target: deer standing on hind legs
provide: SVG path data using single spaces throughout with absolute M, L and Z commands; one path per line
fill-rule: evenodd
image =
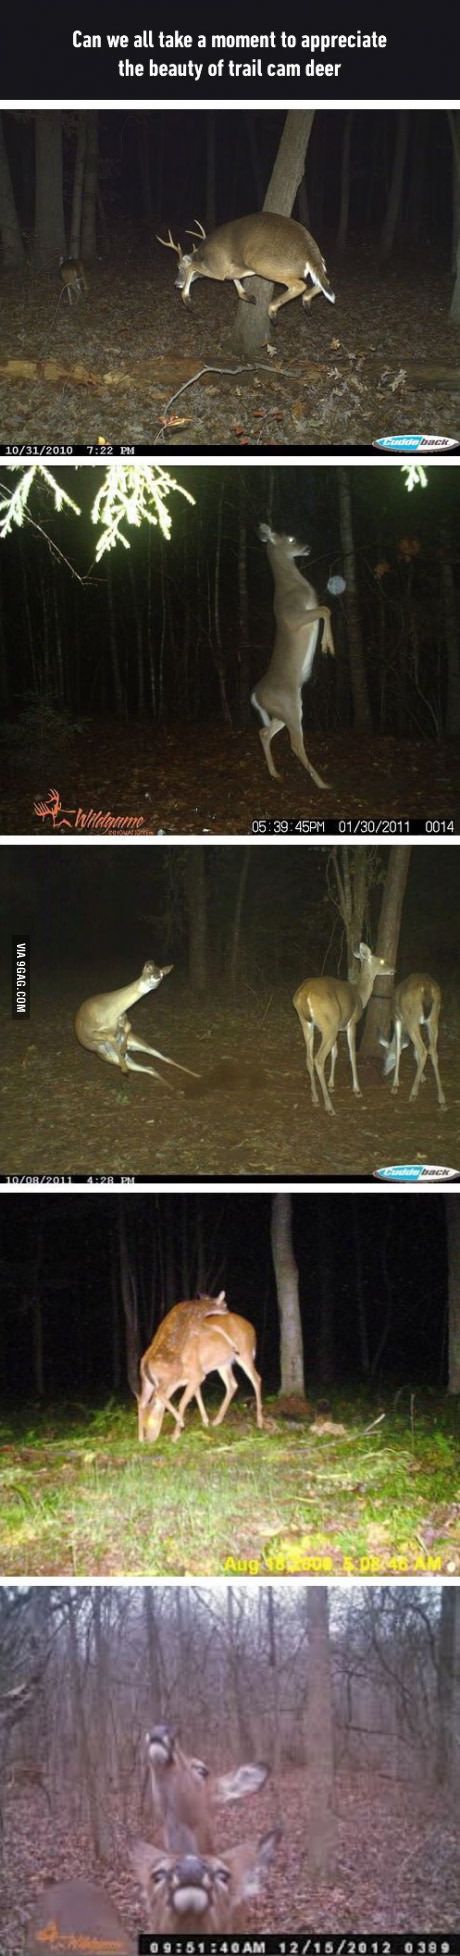
M 75 1017 L 74 1030 L 80 1044 L 109 1063 L 118 1066 L 123 1073 L 134 1071 L 151 1074 L 169 1088 L 170 1084 L 157 1070 L 137 1063 L 131 1056 L 133 1052 L 144 1052 L 189 1077 L 199 1079 L 200 1075 L 169 1058 L 143 1041 L 134 1038 L 126 1010 L 148 992 L 157 988 L 165 976 L 173 970 L 173 966 L 158 967 L 152 962 L 146 962 L 139 979 L 116 991 L 91 997 L 82 1003 Z
M 336 1114 L 330 1095 L 333 1090 L 339 1031 L 346 1031 L 353 1082 L 353 1092 L 361 1097 L 356 1062 L 356 1028 L 371 995 L 376 977 L 394 975 L 394 967 L 389 967 L 383 958 L 374 955 L 364 942 L 353 955 L 360 960 L 361 969 L 355 982 L 326 977 L 315 978 L 303 982 L 294 995 L 293 1004 L 298 1016 L 306 1047 L 306 1062 L 310 1079 L 312 1100 L 315 1105 L 319 1104 L 315 1078 L 315 1068 L 320 1084 L 325 1108 L 328 1113 Z M 315 1027 L 321 1032 L 321 1041 L 316 1057 L 314 1053 Z M 327 1086 L 324 1069 L 329 1053 L 331 1057 L 330 1078 Z
M 438 1029 L 442 995 L 438 983 L 428 974 L 412 974 L 394 989 L 394 1024 L 392 1038 L 388 1040 L 381 1036 L 380 1043 L 385 1048 L 384 1075 L 388 1075 L 394 1068 L 394 1079 L 391 1090 L 393 1095 L 397 1094 L 399 1087 L 399 1071 L 401 1050 L 412 1043 L 416 1064 L 415 1077 L 409 1097 L 410 1102 L 418 1097 L 420 1082 L 424 1077 L 427 1058 L 430 1057 L 436 1081 L 438 1104 L 444 1110 L 446 1103 L 440 1076 L 437 1054 Z M 425 1026 L 427 1030 L 427 1044 L 425 1044 L 420 1028 Z
M 259 524 L 259 536 L 267 545 L 267 553 L 275 584 L 274 607 L 276 623 L 275 641 L 270 664 L 251 694 L 251 702 L 262 720 L 259 735 L 270 776 L 280 779 L 272 757 L 271 744 L 275 735 L 286 726 L 292 750 L 319 788 L 328 788 L 310 761 L 305 750 L 302 727 L 302 689 L 311 676 L 321 619 L 323 623 L 321 651 L 335 654 L 329 606 L 319 606 L 316 591 L 296 568 L 295 557 L 309 555 L 310 546 L 299 542 L 293 537 L 274 532 L 268 524 Z

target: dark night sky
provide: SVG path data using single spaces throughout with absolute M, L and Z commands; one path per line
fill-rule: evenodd
M 256 1324 L 259 1359 L 266 1389 L 276 1389 L 278 1340 L 276 1297 L 270 1251 L 270 1199 L 248 1193 L 228 1196 L 62 1196 L 1 1198 L 0 1225 L 4 1275 L 1 1311 L 5 1371 L 14 1400 L 33 1395 L 31 1316 L 23 1306 L 33 1290 L 34 1259 L 41 1241 L 39 1289 L 43 1302 L 45 1366 L 48 1393 L 108 1395 L 111 1389 L 112 1270 L 119 1272 L 118 1218 L 122 1204 L 141 1312 L 143 1343 L 148 1343 L 159 1318 L 161 1299 L 169 1306 L 200 1289 L 226 1290 L 229 1306 Z M 383 1327 L 388 1317 L 388 1337 L 370 1389 L 421 1386 L 437 1390 L 443 1386 L 446 1356 L 446 1285 L 445 1202 L 436 1196 L 304 1195 L 293 1198 L 294 1240 L 299 1269 L 307 1390 L 332 1392 L 362 1385 L 357 1306 L 357 1243 L 362 1273 L 363 1298 L 372 1363 L 376 1360 Z M 322 1281 L 332 1288 L 334 1353 L 332 1377 L 322 1379 L 318 1348 Z M 122 1333 L 122 1390 L 124 1378 Z

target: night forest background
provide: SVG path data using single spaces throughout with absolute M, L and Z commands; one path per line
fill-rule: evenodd
M 408 110 L 200 111 L 8 111 L 3 114 L 0 148 L 4 217 L 2 236 L 8 319 L 0 407 L 4 439 L 63 441 L 84 446 L 98 441 L 197 445 L 351 446 L 421 424 L 455 436 L 460 281 L 456 266 L 457 112 Z M 255 309 L 236 303 L 233 287 L 203 282 L 195 287 L 189 317 L 174 287 L 176 255 L 161 248 L 156 237 L 187 243 L 186 233 L 197 217 L 206 230 L 267 205 L 306 224 L 320 246 L 336 289 L 335 312 L 319 298 L 305 319 L 298 302 L 282 310 L 274 360 L 267 357 L 269 285 L 259 280 Z M 71 308 L 60 296 L 59 259 L 69 253 L 83 258 L 89 277 L 89 298 Z M 426 285 L 427 262 L 437 301 L 428 307 L 418 301 Z M 237 350 L 247 368 L 259 356 L 260 369 L 232 378 Z M 196 379 L 204 365 L 218 370 Z
M 0 1205 L 2 1296 L 2 1371 L 7 1387 L 6 1405 L 84 1397 L 92 1404 L 113 1393 L 124 1399 L 137 1388 L 139 1360 L 167 1310 L 180 1300 L 226 1291 L 228 1308 L 249 1319 L 256 1326 L 258 1361 L 266 1395 L 288 1391 L 280 1369 L 280 1329 L 271 1230 L 273 1197 L 247 1194 L 173 1194 L 90 1197 L 1 1197 Z M 460 1388 L 453 1330 L 459 1309 L 456 1237 L 460 1227 L 460 1200 L 427 1194 L 406 1202 L 386 1191 L 384 1200 L 350 1195 L 297 1195 L 292 1198 L 292 1247 L 298 1274 L 303 1351 L 295 1375 L 289 1359 L 291 1388 L 308 1399 L 363 1388 L 376 1396 L 418 1390 L 427 1401 L 444 1391 L 448 1380 L 454 1396 Z M 253 1410 L 252 1388 L 240 1377 L 243 1398 Z M 214 1398 L 220 1404 L 222 1385 L 214 1379 Z M 449 1299 L 451 1315 L 451 1343 L 449 1359 Z M 196 1407 L 186 1417 L 199 1421 Z
M 46 1587 L 5 1585 L 0 1594 L 0 1737 L 4 1856 L 2 1873 L 2 1946 L 7 1956 L 23 1950 L 25 1926 L 44 1882 L 92 1877 L 112 1902 L 135 1943 L 138 1929 L 156 1930 L 154 1906 L 148 1915 L 131 1869 L 129 1847 L 135 1837 L 160 1844 L 145 1763 L 145 1733 L 161 1718 L 177 1730 L 184 1751 L 204 1761 L 213 1776 L 262 1758 L 271 1770 L 263 1788 L 244 1799 L 213 1810 L 214 1849 L 223 1858 L 231 1847 L 282 1827 L 278 1850 L 261 1896 L 247 1908 L 245 1928 L 259 1934 L 292 1932 L 411 1933 L 413 1922 L 441 1923 L 444 1933 L 458 1921 L 458 1586 L 438 1583 L 370 1585 L 209 1583 L 65 1587 L 54 1578 Z
M 0 1542 L 1 1573 L 192 1575 L 416 1575 L 460 1572 L 457 1523 L 460 1266 L 460 1203 L 457 1195 L 382 1196 L 245 1195 L 7 1198 L 1 1204 L 2 1343 L 8 1390 L 1 1409 L 0 1460 L 4 1498 Z M 139 1445 L 136 1401 L 140 1358 L 169 1308 L 204 1291 L 216 1297 L 225 1288 L 229 1309 L 255 1326 L 264 1405 L 263 1429 L 256 1428 L 254 1389 L 238 1370 L 239 1393 L 216 1428 L 225 1381 L 206 1375 L 202 1392 L 211 1424 L 204 1425 L 192 1402 L 176 1445 L 168 1411 L 156 1442 Z
M 103 468 L 53 468 L 51 484 L 38 474 L 29 493 L 24 524 L 4 537 L 0 546 L 0 689 L 3 724 L 3 827 L 6 832 L 46 832 L 69 833 L 78 807 L 131 818 L 161 832 L 246 832 L 256 816 L 377 815 L 459 821 L 460 676 L 457 542 L 460 478 L 456 464 L 429 469 L 426 489 L 418 486 L 409 497 L 401 468 L 185 467 L 168 470 L 176 490 L 152 467 L 137 482 L 137 500 L 158 517 L 153 491 L 158 486 L 171 535 L 144 519 L 136 529 L 123 513 L 119 523 L 129 548 L 119 542 L 94 561 L 102 524 L 90 519 L 107 481 Z M 285 731 L 273 743 L 280 782 L 269 780 L 249 695 L 270 661 L 274 637 L 273 578 L 257 529 L 261 520 L 310 544 L 310 556 L 298 565 L 331 611 L 336 658 L 317 656 L 303 697 L 305 745 L 331 792 L 319 790 L 292 755 Z M 127 504 L 133 485 L 123 466 L 110 474 L 109 498 Z M 6 499 L 23 486 L 25 470 L 0 482 Z M 53 481 L 81 511 L 54 508 Z M 328 592 L 328 581 L 344 579 L 345 592 Z M 49 794 L 59 789 L 60 812 Z

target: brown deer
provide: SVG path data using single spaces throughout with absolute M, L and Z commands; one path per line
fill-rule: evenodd
M 320 620 L 323 624 L 321 651 L 334 654 L 330 609 L 327 605 L 319 606 L 315 589 L 296 568 L 295 557 L 309 555 L 310 546 L 297 541 L 294 537 L 277 533 L 266 523 L 259 524 L 259 536 L 267 545 L 267 553 L 275 584 L 274 606 L 276 625 L 274 648 L 269 666 L 252 693 L 251 702 L 262 720 L 259 735 L 270 776 L 281 779 L 275 767 L 271 751 L 271 741 L 284 726 L 288 731 L 292 751 L 320 788 L 328 787 L 308 759 L 304 744 L 302 726 L 302 689 L 310 678 L 317 646 Z
M 334 1079 L 339 1031 L 346 1031 L 353 1082 L 353 1093 L 361 1095 L 356 1064 L 356 1027 L 371 995 L 376 977 L 393 975 L 395 967 L 389 967 L 384 959 L 374 955 L 364 942 L 353 955 L 360 960 L 361 969 L 356 980 L 347 981 L 329 977 L 314 978 L 303 982 L 294 995 L 293 1004 L 298 1016 L 306 1047 L 306 1062 L 310 1079 L 312 1100 L 315 1105 L 319 1104 L 315 1078 L 315 1068 L 320 1083 L 325 1109 L 331 1114 L 336 1113 L 330 1095 L 334 1090 Z M 317 1052 L 314 1056 L 314 1041 L 315 1027 L 321 1032 L 321 1043 Z M 329 1053 L 331 1057 L 329 1084 L 326 1084 L 324 1069 Z
M 171 1412 L 176 1423 L 172 1439 L 178 1441 L 184 1425 L 184 1413 L 191 1400 L 196 1397 L 203 1425 L 208 1427 L 209 1421 L 201 1394 L 201 1385 L 211 1371 L 217 1370 L 225 1387 L 225 1393 L 219 1410 L 212 1423 L 215 1427 L 221 1423 L 237 1387 L 233 1366 L 238 1364 L 252 1383 L 255 1392 L 257 1427 L 263 1428 L 261 1380 L 255 1366 L 256 1338 L 254 1327 L 245 1319 L 227 1310 L 219 1312 L 219 1300 L 199 1299 L 197 1305 L 177 1305 L 164 1319 L 142 1359 L 140 1367 L 141 1387 L 138 1397 L 138 1440 L 153 1442 L 159 1438 L 166 1408 Z M 172 1402 L 172 1396 L 181 1386 L 185 1388 L 177 1409 Z
M 394 1079 L 391 1090 L 393 1095 L 397 1094 L 399 1087 L 399 1071 L 401 1050 L 412 1043 L 416 1064 L 416 1074 L 408 1100 L 413 1101 L 417 1098 L 428 1055 L 431 1061 L 436 1081 L 438 1104 L 445 1109 L 446 1103 L 440 1076 L 437 1054 L 438 1029 L 442 996 L 439 984 L 428 974 L 414 973 L 396 987 L 394 995 L 394 1021 L 392 1037 L 389 1041 L 381 1035 L 380 1042 L 385 1049 L 384 1076 L 394 1070 Z M 427 1027 L 427 1045 L 422 1034 L 420 1027 Z
M 63 290 L 67 291 L 68 301 L 72 305 L 72 295 L 78 299 L 88 291 L 88 284 L 83 263 L 79 258 L 70 258 L 61 257 L 59 265 L 60 274 Z
M 137 1063 L 131 1056 L 133 1052 L 141 1051 L 159 1059 L 166 1065 L 194 1079 L 199 1079 L 199 1075 L 169 1058 L 143 1041 L 135 1038 L 127 1014 L 128 1009 L 147 993 L 157 988 L 165 977 L 173 970 L 173 966 L 159 967 L 153 962 L 146 962 L 139 979 L 115 991 L 91 997 L 80 1005 L 74 1020 L 74 1030 L 80 1044 L 107 1062 L 119 1067 L 123 1073 L 138 1071 L 156 1078 L 168 1088 L 171 1084 L 157 1070 Z
M 197 1851 L 206 1855 L 216 1850 L 215 1823 L 217 1809 L 260 1790 L 269 1776 L 269 1767 L 261 1762 L 249 1762 L 224 1774 L 214 1775 L 202 1760 L 185 1754 L 180 1746 L 176 1731 L 166 1724 L 158 1724 L 147 1733 L 145 1739 L 155 1826 L 161 1833 L 165 1847 L 184 1854 Z
M 242 302 L 255 303 L 255 298 L 244 290 L 241 280 L 255 275 L 272 283 L 277 283 L 287 288 L 267 309 L 273 322 L 280 308 L 300 295 L 305 309 L 320 292 L 333 304 L 335 299 L 323 257 L 315 241 L 303 225 L 289 217 L 263 211 L 225 223 L 207 237 L 202 225 L 197 221 L 197 230 L 187 234 L 199 239 L 198 245 L 193 244 L 192 253 L 183 253 L 180 244 L 174 242 L 170 230 L 167 239 L 158 238 L 159 243 L 177 254 L 178 266 L 175 284 L 180 290 L 183 303 L 190 306 L 190 288 L 195 278 L 204 277 L 221 282 L 232 280 Z M 311 289 L 305 289 L 308 275 L 312 282 Z
M 51 1800 L 45 1775 L 37 1760 L 17 1758 L 11 1760 L 5 1765 L 2 1775 L 2 1792 L 12 1797 L 35 1790 L 40 1791 L 46 1801 L 49 1813 L 51 1813 Z
M 131 1850 L 131 1859 L 140 1883 L 149 1926 L 157 1933 L 167 1934 L 172 1932 L 223 1933 L 229 1930 L 244 1930 L 247 1926 L 247 1907 L 259 1895 L 274 1858 L 281 1833 L 276 1827 L 257 1842 L 246 1842 L 219 1855 L 204 1855 L 197 1852 L 182 1854 L 167 1853 L 139 1840 Z
M 47 1947 L 51 1947 L 57 1956 L 62 1952 L 87 1952 L 89 1956 L 134 1956 L 137 1938 L 128 1936 L 110 1899 L 103 1889 L 89 1881 L 77 1879 L 51 1885 L 43 1891 L 36 1904 L 26 1935 L 26 1956 L 42 1956 Z

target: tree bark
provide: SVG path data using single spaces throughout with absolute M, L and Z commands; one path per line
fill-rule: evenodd
M 377 954 L 394 966 L 396 972 L 402 912 L 411 856 L 411 845 L 394 846 L 389 849 L 389 859 L 382 899 L 376 949 Z M 394 979 L 382 977 L 378 983 L 378 992 L 372 994 L 367 1007 L 364 1029 L 360 1050 L 362 1058 L 380 1057 L 380 1033 L 386 1035 L 391 1017 L 391 999 Z
M 315 111 L 295 109 L 287 112 L 280 143 L 263 204 L 263 210 L 290 216 L 304 171 L 307 152 Z M 239 300 L 236 318 L 236 340 L 241 355 L 248 361 L 256 357 L 261 347 L 273 335 L 273 324 L 267 314 L 273 291 L 273 284 L 264 279 L 253 277 L 250 282 L 250 296 L 255 299 L 255 305 L 248 305 Z
M 287 1194 L 273 1195 L 271 1221 L 271 1243 L 276 1282 L 280 1327 L 280 1356 L 281 1376 L 280 1393 L 305 1396 L 303 1345 L 299 1300 L 299 1281 L 292 1240 L 292 1198 Z

